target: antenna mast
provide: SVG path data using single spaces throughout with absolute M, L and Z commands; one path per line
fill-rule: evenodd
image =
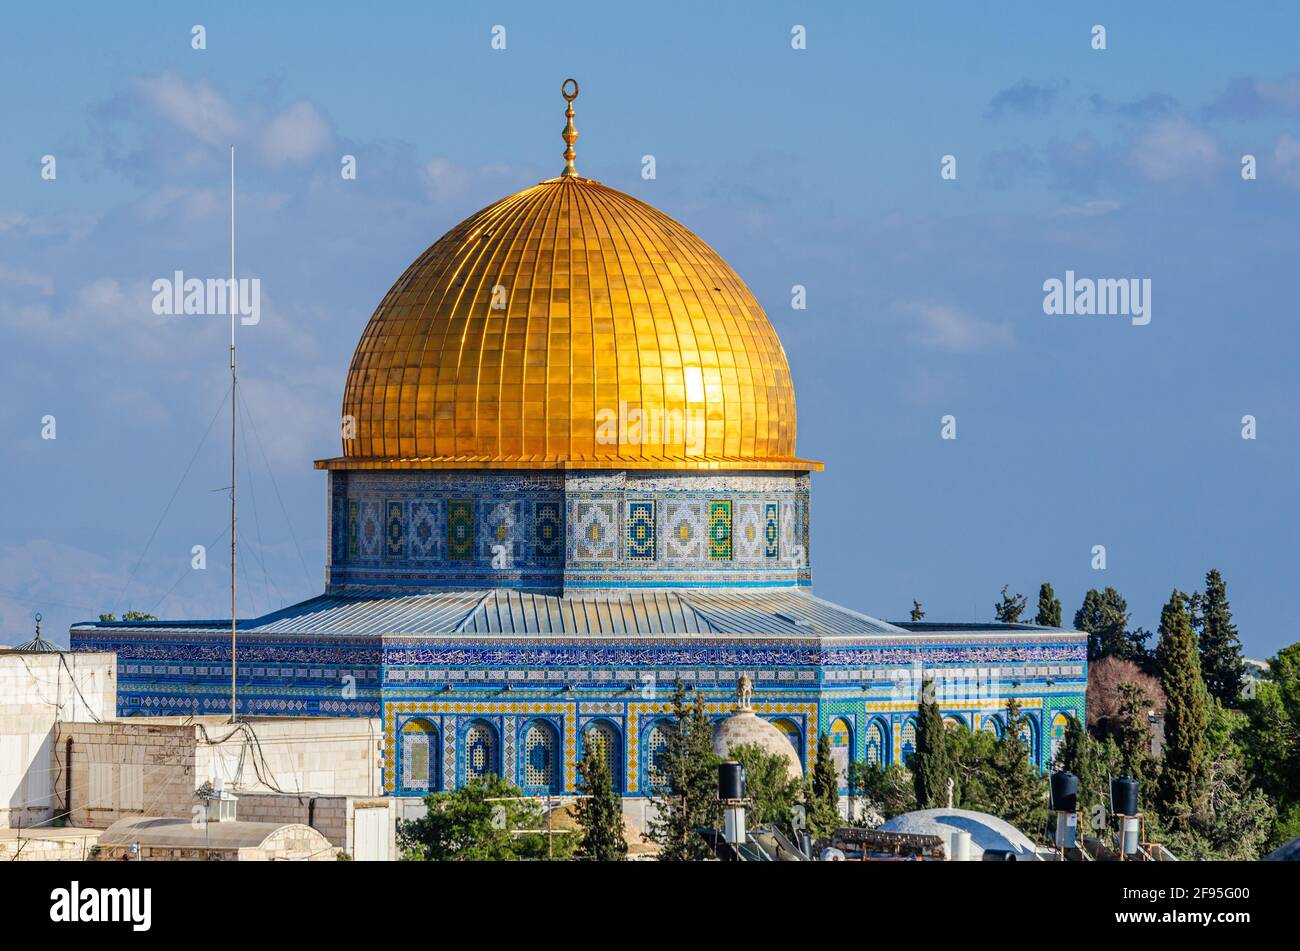
M 236 438 L 237 428 L 236 357 L 236 320 L 238 293 L 235 270 L 235 148 L 232 144 L 230 153 L 230 286 L 228 297 L 231 317 L 230 358 L 231 382 L 231 480 L 230 495 L 231 575 L 230 579 L 231 627 L 231 722 L 237 721 L 236 562 Z

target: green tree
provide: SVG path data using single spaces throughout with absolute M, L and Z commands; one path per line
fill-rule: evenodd
M 917 803 L 921 809 L 947 806 L 949 780 L 955 778 L 948 754 L 944 723 L 938 706 L 933 680 L 927 679 L 922 683 L 917 723 L 917 745 L 908 766 L 913 775 Z
M 854 797 L 860 801 L 863 812 L 882 821 L 918 808 L 914 784 L 908 772 L 904 767 L 894 764 L 883 765 L 857 761 L 850 765 L 851 786 Z
M 1160 810 L 1175 830 L 1185 830 L 1193 820 L 1203 816 L 1206 808 L 1207 783 L 1206 768 L 1207 693 L 1201 675 L 1196 641 L 1186 609 L 1186 595 L 1175 590 L 1161 614 L 1160 635 L 1156 657 L 1166 698 L 1164 759 L 1159 794 Z
M 121 620 L 125 622 L 138 621 L 157 621 L 158 617 L 153 614 L 131 610 L 124 612 Z M 117 620 L 114 614 L 108 613 L 101 613 L 98 619 L 102 622 L 112 622 Z
M 1074 618 L 1074 628 L 1089 634 L 1088 645 L 1088 662 L 1109 656 L 1132 660 L 1145 668 L 1150 664 L 1145 644 L 1148 634 L 1140 629 L 1130 632 L 1128 628 L 1130 617 L 1125 599 L 1113 588 L 1108 587 L 1103 591 L 1089 590 Z
M 1189 825 L 1180 828 L 1162 816 L 1156 816 L 1155 831 L 1181 860 L 1254 861 L 1265 852 L 1277 819 L 1277 807 L 1261 789 L 1251 787 L 1240 742 L 1248 727 L 1248 718 L 1209 697 L 1207 701 L 1208 723 L 1206 734 L 1206 807 L 1204 813 Z
M 572 850 L 571 836 L 547 836 L 540 803 L 521 796 L 517 788 L 497 776 L 469 783 L 455 791 L 435 793 L 425 797 L 426 816 L 398 823 L 398 841 L 405 859 L 431 861 L 500 861 L 567 857 Z M 552 840 L 548 854 L 548 839 Z
M 1051 627 L 1060 627 L 1062 622 L 1062 613 L 1061 602 L 1055 595 L 1052 585 L 1047 582 L 1043 582 L 1040 587 L 1037 614 L 1035 620 L 1036 625 Z
M 1268 678 L 1252 684 L 1246 704 L 1246 722 L 1239 735 L 1245 769 L 1253 787 L 1262 790 L 1277 806 L 1277 817 L 1269 845 L 1275 847 L 1300 833 L 1300 642 L 1284 648 L 1269 661 Z
M 1211 569 L 1206 575 L 1204 592 L 1198 599 L 1196 621 L 1202 675 L 1209 693 L 1223 704 L 1236 707 L 1240 702 L 1245 670 L 1245 665 L 1237 629 L 1233 622 L 1224 581 L 1218 569 Z
M 1027 606 L 1027 597 L 1020 593 L 1009 595 L 1009 585 L 1003 585 L 1001 592 L 1001 598 L 999 603 L 995 604 L 995 613 L 998 621 L 1004 623 L 1019 623 L 1020 618 Z
M 667 785 L 653 789 L 658 808 L 648 823 L 646 836 L 660 847 L 659 859 L 665 861 L 685 861 L 706 859 L 712 851 L 696 830 L 702 828 L 718 829 L 721 824 L 721 806 L 717 791 L 717 767 L 719 760 L 712 750 L 712 725 L 705 711 L 702 695 L 696 692 L 693 704 L 688 704 L 684 687 L 678 679 L 672 695 L 673 720 L 668 726 L 667 744 L 663 752 L 661 770 L 667 778 Z
M 992 811 L 994 798 L 989 782 L 997 782 L 993 773 L 997 739 L 994 735 L 985 731 L 973 731 L 964 726 L 951 725 L 946 727 L 945 739 L 956 780 L 954 787 L 953 805 L 978 811 Z
M 910 614 L 910 620 L 913 622 L 919 622 L 923 620 L 926 612 L 924 610 L 921 601 L 915 599 Z
M 1243 748 L 1246 766 L 1254 784 L 1279 801 L 1290 797 L 1300 791 L 1300 765 L 1297 761 L 1297 746 L 1298 732 L 1285 707 L 1278 684 L 1270 680 L 1263 680 L 1254 685 L 1253 696 L 1247 703 L 1246 713 L 1250 730 L 1245 734 Z
M 1119 770 L 1121 774 L 1137 779 L 1144 795 L 1151 793 L 1150 786 L 1143 781 L 1154 775 L 1155 762 L 1152 752 L 1152 739 L 1149 698 L 1139 683 L 1127 681 L 1119 685 L 1119 713 L 1111 731 L 1119 757 Z
M 619 861 L 625 859 L 628 848 L 624 833 L 621 800 L 613 788 L 613 780 L 604 750 L 588 745 L 578 766 L 580 788 L 588 798 L 577 799 L 574 809 L 575 817 L 582 834 L 577 851 L 584 857 L 599 861 Z
M 742 744 L 730 748 L 729 755 L 743 766 L 745 775 L 746 796 L 750 801 L 747 811 L 748 823 L 754 826 L 772 826 L 789 835 L 793 833 L 792 820 L 793 808 L 801 799 L 801 782 L 789 774 L 788 760 L 783 756 L 769 752 L 757 744 Z
M 819 739 L 813 770 L 806 792 L 808 827 L 816 839 L 828 839 L 843 823 L 838 810 L 838 796 L 839 776 L 831 752 L 830 740 L 827 734 L 821 733 Z
M 988 811 L 1011 823 L 1031 838 L 1042 840 L 1046 819 L 1047 781 L 1031 761 L 1025 738 L 1029 730 L 1028 719 L 1015 699 L 1011 698 L 1007 701 L 1005 729 L 997 741 L 989 774 L 986 779 L 990 801 Z
M 1118 748 L 1112 739 L 1099 740 L 1090 734 L 1085 724 L 1076 717 L 1071 717 L 1067 724 L 1066 733 L 1054 764 L 1057 769 L 1067 770 L 1075 774 L 1079 782 L 1077 811 L 1080 835 L 1087 833 L 1095 835 L 1106 827 L 1106 816 L 1109 805 L 1109 785 L 1111 777 L 1126 773 L 1119 765 L 1120 757 Z

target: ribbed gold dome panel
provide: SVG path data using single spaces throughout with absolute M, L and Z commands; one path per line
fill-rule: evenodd
M 413 263 L 382 300 L 362 335 L 348 373 L 342 413 L 355 421 L 355 438 L 344 440 L 344 457 L 317 463 L 326 468 L 433 468 L 456 467 L 549 468 L 810 469 L 821 465 L 795 459 L 795 404 L 788 364 L 776 333 L 755 298 L 727 263 L 684 226 L 644 203 L 589 179 L 563 177 L 538 184 L 487 207 L 452 229 Z

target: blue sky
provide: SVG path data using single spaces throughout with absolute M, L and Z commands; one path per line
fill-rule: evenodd
M 226 269 L 226 148 L 239 147 L 239 274 L 262 279 L 262 322 L 241 332 L 242 387 L 251 419 L 241 514 L 243 614 L 318 593 L 324 556 L 325 479 L 310 460 L 338 454 L 337 420 L 348 359 L 375 304 L 411 260 L 470 211 L 561 170 L 562 79 L 577 76 L 578 169 L 660 207 L 709 241 L 750 285 L 782 335 L 797 385 L 800 454 L 827 463 L 814 482 L 813 562 L 817 594 L 884 618 L 901 618 L 919 597 L 933 620 L 988 619 L 1003 583 L 1031 596 L 1050 579 L 1071 616 L 1088 587 L 1116 586 L 1128 599 L 1135 623 L 1153 629 L 1171 588 L 1196 589 L 1210 566 L 1222 569 L 1248 654 L 1264 657 L 1295 638 L 1298 436 L 1295 311 L 1300 201 L 1300 13 L 1292 5 L 1168 4 L 905 4 L 574 4 L 563 18 L 535 4 L 327 4 L 253 12 L 223 4 L 7 4 L 0 36 L 0 322 L 4 335 L 0 443 L 5 474 L 0 542 L 0 643 L 26 638 L 36 609 L 59 641 L 72 621 L 130 607 L 173 617 L 220 617 L 225 609 L 226 418 L 199 444 L 226 391 L 226 325 L 153 316 L 149 283 L 176 270 L 218 276 Z M 1152 322 L 1044 315 L 1042 283 L 1065 275 L 1152 280 Z M 193 544 L 212 545 L 208 571 L 188 569 Z M 338 175 L 341 155 L 357 156 L 357 181 Z M 940 179 L 942 155 L 957 156 L 957 181 Z M 957 440 L 940 440 L 940 417 L 957 417 Z M 656 155 L 657 180 L 640 179 L 642 155 Z M 790 308 L 793 284 L 807 286 L 808 309 Z M 792 25 L 807 27 L 807 50 L 791 50 Z M 1239 438 L 1244 414 L 1257 417 L 1258 439 Z M 207 50 L 190 49 L 192 25 L 207 28 Z M 1090 48 L 1093 24 L 1107 27 L 1107 50 Z M 1258 180 L 1240 176 L 1245 153 L 1257 156 Z M 57 440 L 40 438 L 44 415 L 57 417 Z M 1091 569 L 1096 544 L 1107 546 L 1107 570 Z M 45 154 L 57 158 L 56 180 L 40 178 Z M 490 48 L 495 24 L 506 26 L 506 50 Z

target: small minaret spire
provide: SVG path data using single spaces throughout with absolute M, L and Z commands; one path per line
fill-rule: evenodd
M 563 138 L 566 143 L 566 148 L 563 155 L 567 163 L 561 177 L 570 178 L 579 177 L 574 162 L 576 155 L 574 144 L 579 136 L 573 122 L 574 115 L 573 100 L 577 97 L 579 89 L 576 79 L 568 78 L 562 85 L 562 95 L 568 104 L 565 113 L 567 120 L 566 126 L 562 133 Z

